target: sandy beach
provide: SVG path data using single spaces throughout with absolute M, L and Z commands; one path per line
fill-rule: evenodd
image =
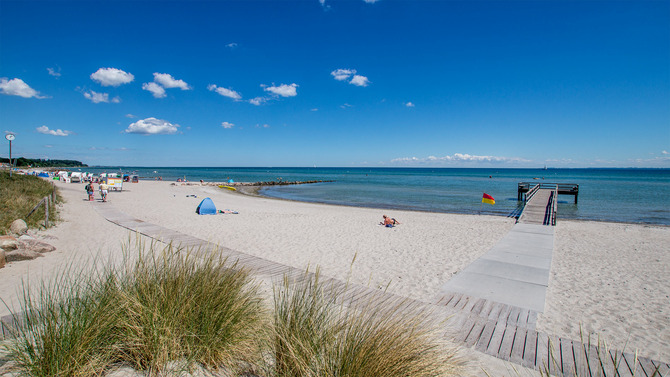
M 61 211 L 62 222 L 55 227 L 37 233 L 38 237 L 55 246 L 58 250 L 34 260 L 10 263 L 0 271 L 0 297 L 11 306 L 16 304 L 16 297 L 22 281 L 36 281 L 53 276 L 69 264 L 96 258 L 121 259 L 121 245 L 135 238 L 129 231 L 107 221 L 94 210 L 95 205 L 110 205 L 138 219 L 184 233 L 245 253 L 299 268 L 320 267 L 324 275 L 373 287 L 388 287 L 389 292 L 427 302 L 434 302 L 442 284 L 496 244 L 514 226 L 514 218 L 385 210 L 304 203 L 248 196 L 210 186 L 173 184 L 169 182 L 143 181 L 137 184 L 125 184 L 123 192 L 110 192 L 109 203 L 87 202 L 83 184 L 58 183 L 66 202 Z M 562 221 L 559 214 L 549 286 L 544 313 L 538 318 L 538 330 L 579 340 L 580 324 L 586 333 L 598 334 L 614 348 L 639 349 L 641 355 L 666 362 L 670 361 L 670 236 L 670 227 L 590 222 Z M 194 213 L 197 206 L 204 197 L 211 197 L 218 209 L 230 209 L 240 213 L 201 216 Z M 402 224 L 392 229 L 379 226 L 383 213 L 396 218 Z M 497 362 L 468 350 L 466 354 L 495 369 Z M 8 308 L 1 307 L 0 315 L 8 315 Z

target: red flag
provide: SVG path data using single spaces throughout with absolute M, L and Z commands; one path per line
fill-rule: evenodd
M 495 199 L 491 196 L 485 193 L 483 194 L 482 203 L 495 204 Z

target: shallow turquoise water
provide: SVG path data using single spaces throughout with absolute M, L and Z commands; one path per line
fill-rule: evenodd
M 558 218 L 596 220 L 670 225 L 670 169 L 522 169 L 414 168 L 163 168 L 141 167 L 107 167 L 87 169 L 92 172 L 136 171 L 140 176 L 150 179 L 160 176 L 165 180 L 173 181 L 182 176 L 193 182 L 200 180 L 220 182 L 230 179 L 241 182 L 256 181 L 334 180 L 335 182 L 304 185 L 276 186 L 264 189 L 261 193 L 266 196 L 304 201 L 382 208 L 461 213 L 476 213 L 512 216 L 518 211 L 520 204 L 517 200 L 517 183 L 523 181 L 550 183 L 579 183 L 579 202 L 575 205 L 573 196 L 559 196 Z M 495 205 L 481 204 L 482 193 L 487 193 L 496 199 Z

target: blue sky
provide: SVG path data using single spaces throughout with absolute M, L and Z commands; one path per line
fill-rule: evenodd
M 289 166 L 600 167 L 670 167 L 670 1 L 401 1 L 397 0 L 205 1 L 1 1 L 0 6 L 0 132 L 16 134 L 12 156 L 79 160 L 90 165 L 159 166 Z M 8 145 L 2 146 L 0 156 L 8 157 Z

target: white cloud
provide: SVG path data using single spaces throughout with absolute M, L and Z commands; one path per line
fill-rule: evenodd
M 231 98 L 235 100 L 240 100 L 242 97 L 239 93 L 231 89 L 230 89 L 219 87 L 213 84 L 208 85 L 208 90 L 213 91 L 225 97 Z
M 152 93 L 152 95 L 156 98 L 163 98 L 167 96 L 164 88 L 154 82 L 149 82 L 151 83 L 145 83 L 142 85 L 142 89 L 146 90 Z
M 390 161 L 393 163 L 399 163 L 408 164 L 415 163 L 419 164 L 434 163 L 453 163 L 457 162 L 482 163 L 519 163 L 532 162 L 523 158 L 513 157 L 489 156 L 483 156 L 455 153 L 455 155 L 439 157 L 431 156 L 423 158 L 409 157 L 397 158 Z
M 179 125 L 170 123 L 164 120 L 153 118 L 155 117 L 150 117 L 133 123 L 124 131 L 127 133 L 134 133 L 147 135 L 164 134 L 173 134 L 177 133 Z
M 33 89 L 27 84 L 23 80 L 16 78 L 9 80 L 6 78 L 0 78 L 0 89 L 2 94 L 9 95 L 19 96 L 25 98 L 34 98 L 43 99 L 48 97 L 39 94 L 39 92 Z
M 179 88 L 183 90 L 191 90 L 188 84 L 182 80 L 178 80 L 173 78 L 170 74 L 164 73 L 154 73 L 154 82 L 155 82 L 161 85 L 165 88 Z
M 114 68 L 100 68 L 94 73 L 90 75 L 90 78 L 104 86 L 112 86 L 117 87 L 123 84 L 131 83 L 134 79 L 134 76 L 130 73 Z
M 353 106 L 347 103 L 345 103 L 342 105 L 339 106 L 344 109 L 348 108 L 353 107 Z
M 231 43 L 226 44 L 226 47 L 233 49 L 237 47 L 238 45 L 239 44 L 233 42 Z
M 268 98 L 262 97 L 256 97 L 254 98 L 249 100 L 249 104 L 250 103 L 254 105 L 259 106 L 264 103 L 268 101 Z
M 266 87 L 264 90 L 272 93 L 279 96 L 286 97 L 293 97 L 297 95 L 297 90 L 298 84 L 293 83 L 289 85 L 283 84 L 279 86 L 274 86 Z
M 61 76 L 60 69 L 60 67 L 57 72 L 54 68 L 47 68 L 48 74 L 55 77 L 59 77 Z
M 129 113 L 129 114 L 124 115 L 128 118 L 132 118 L 130 119 L 135 118 L 136 118 L 136 116 L 132 114 Z
M 364 2 L 369 4 L 373 4 L 379 1 L 380 0 L 363 0 Z
M 352 84 L 358 86 L 362 86 L 364 87 L 368 85 L 369 83 L 369 81 L 367 77 L 360 75 L 354 75 L 350 82 L 350 84 Z
M 349 79 L 352 75 L 356 73 L 356 70 L 350 69 L 338 69 L 333 71 L 332 70 L 331 74 L 335 79 L 339 81 L 343 81 Z
M 350 84 L 358 86 L 363 86 L 363 87 L 367 86 L 370 82 L 368 78 L 364 76 L 355 74 L 358 72 L 354 69 L 338 69 L 331 72 L 331 74 L 336 80 L 341 81 L 349 80 Z
M 405 106 L 408 107 L 415 107 L 415 103 L 414 105 L 412 102 L 409 102 L 405 103 Z
M 37 128 L 36 127 L 37 132 L 48 135 L 59 136 L 67 136 L 73 133 L 70 131 L 58 129 L 56 130 L 51 130 L 46 126 L 42 126 Z
M 661 153 L 664 155 L 668 155 L 669 153 L 665 150 L 664 149 Z
M 318 111 L 318 108 L 313 108 L 309 111 L 315 112 Z
M 224 122 L 221 123 L 221 126 L 225 129 L 230 129 L 234 127 L 234 124 L 229 122 L 224 121 Z
M 320 4 L 323 8 L 325 10 L 329 10 L 331 6 L 326 4 L 326 0 L 318 0 Z
M 90 92 L 84 92 L 83 95 L 94 103 L 110 103 L 108 102 L 116 103 L 120 103 L 121 101 L 119 97 L 115 97 L 110 100 L 108 94 L 106 93 L 99 93 L 92 90 L 88 91 Z

